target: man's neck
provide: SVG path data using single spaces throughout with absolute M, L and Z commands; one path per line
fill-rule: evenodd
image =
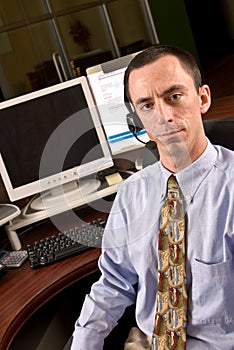
M 165 157 L 165 156 L 160 158 L 162 163 L 164 167 L 172 173 L 177 173 L 182 170 L 189 166 L 192 162 L 190 157 L 185 156 L 185 157 L 179 159 L 178 156 L 176 159 L 171 157 Z
M 190 150 L 185 147 L 183 148 L 185 149 L 178 148 L 174 147 L 173 151 L 169 152 L 168 149 L 165 153 L 165 150 L 160 152 L 160 147 L 159 150 L 160 158 L 162 163 L 164 167 L 172 173 L 177 173 L 182 170 L 188 167 L 189 166 L 198 159 L 205 150 L 207 146 L 207 141 L 205 138 L 202 143 L 199 144 L 199 147 L 194 147 Z

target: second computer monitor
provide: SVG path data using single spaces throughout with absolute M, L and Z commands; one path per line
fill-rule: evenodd
M 110 148 L 113 155 L 118 155 L 122 153 L 136 149 L 144 146 L 144 144 L 137 139 L 129 129 L 127 122 L 126 116 L 129 112 L 126 107 L 124 101 L 124 87 L 123 80 L 125 71 L 132 58 L 137 54 L 135 53 L 103 63 L 87 69 L 87 77 L 95 99 L 100 115 L 107 137 Z M 145 142 L 150 141 L 144 128 L 136 135 L 141 141 Z

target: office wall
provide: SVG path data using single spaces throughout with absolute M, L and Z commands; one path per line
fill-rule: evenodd
M 226 54 L 231 50 L 233 50 L 234 44 L 230 39 L 228 31 L 227 20 L 224 15 L 224 11 L 228 12 L 228 14 L 234 23 L 231 10 L 234 7 L 228 6 L 228 1 L 212 0 L 212 2 L 200 0 L 184 0 L 189 19 L 201 64 L 206 69 L 210 70 L 211 65 L 219 63 L 220 58 L 225 58 Z M 233 4 L 233 0 L 230 0 L 230 4 Z
M 5 189 L 4 185 L 2 181 L 2 179 L 0 176 L 0 203 L 6 203 L 10 202 L 9 198 Z
M 159 39 L 160 43 L 167 44 L 175 45 L 183 48 L 187 50 L 195 56 L 199 62 L 199 59 L 195 43 L 189 21 L 184 2 L 184 0 L 149 0 L 149 2 Z
M 230 40 L 234 40 L 234 1 L 232 0 L 224 0 L 220 2 L 220 3 L 224 16 L 226 23 L 227 30 Z

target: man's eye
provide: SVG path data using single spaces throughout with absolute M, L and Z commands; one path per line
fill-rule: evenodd
M 148 103 L 144 104 L 141 106 L 140 107 L 141 110 L 143 111 L 147 111 L 151 109 L 153 105 L 152 103 Z
M 181 94 L 177 93 L 178 94 L 174 94 L 169 97 L 169 99 L 171 102 L 175 102 L 179 100 L 180 100 L 181 96 Z

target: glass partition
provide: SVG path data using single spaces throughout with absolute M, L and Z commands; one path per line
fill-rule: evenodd
M 141 50 L 155 41 L 149 28 L 152 24 L 145 8 L 147 0 L 52 0 L 0 0 L 0 101 L 8 99 L 86 74 L 86 68 Z
M 149 19 L 145 11 L 144 2 L 139 0 L 119 0 L 114 2 L 107 4 L 107 8 L 116 38 L 120 49 L 121 55 L 125 55 L 133 53 L 145 48 L 157 40 L 154 38 L 152 41 L 151 34 L 149 27 Z
M 55 11 L 59 11 L 67 9 L 74 7 L 74 8 L 80 5 L 97 6 L 95 5 L 100 4 L 100 1 L 98 0 L 65 0 L 67 1 L 61 0 L 51 0 L 51 3 Z
M 67 53 L 69 57 L 70 63 L 73 70 L 73 76 L 86 75 L 86 69 L 91 66 L 95 65 L 100 62 L 104 62 L 112 59 L 115 55 L 112 49 L 112 46 L 110 38 L 108 34 L 108 29 L 103 18 L 102 8 L 98 7 L 87 9 L 82 11 L 78 11 L 68 15 L 58 17 L 58 25 L 62 35 L 66 44 Z
M 28 92 L 37 90 L 55 84 L 59 82 L 59 78 L 52 58 L 53 52 L 61 51 L 57 39 L 56 34 L 50 21 L 45 21 L 40 23 L 25 27 L 10 31 L 0 35 L 4 36 L 4 47 L 1 45 L 0 54 L 0 65 L 1 87 L 3 95 L 7 99 L 24 94 Z
M 16 0 L 1 0 L 0 5 L 0 9 L 1 25 L 4 24 L 4 25 L 13 23 L 27 19 L 47 14 L 48 13 L 48 9 L 47 2 L 43 0 L 20 0 L 22 1 Z

